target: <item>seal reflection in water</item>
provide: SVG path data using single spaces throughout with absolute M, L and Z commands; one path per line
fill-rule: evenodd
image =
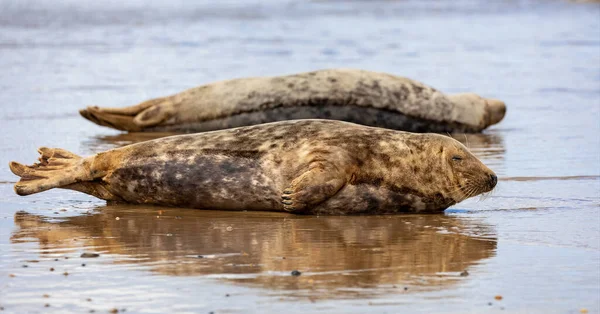
M 54 263 L 54 257 L 71 256 L 75 263 L 83 248 L 88 251 L 102 252 L 102 272 L 119 275 L 123 279 L 123 271 L 130 271 L 134 263 L 137 276 L 148 276 L 139 270 L 144 267 L 156 274 L 175 276 L 200 276 L 204 275 L 253 287 L 267 288 L 280 295 L 305 296 L 321 299 L 340 298 L 402 292 L 402 294 L 452 288 L 464 279 L 459 273 L 494 256 L 497 244 L 496 232 L 493 227 L 477 220 L 443 215 L 347 216 L 291 216 L 278 213 L 205 211 L 193 211 L 182 209 L 118 205 L 98 208 L 88 214 L 64 218 L 47 217 L 21 212 L 14 215 L 17 228 L 10 239 L 13 244 L 39 242 L 40 266 L 29 270 L 40 269 L 41 277 L 48 273 L 43 263 Z M 302 271 L 301 277 L 289 276 L 292 270 Z M 85 276 L 75 276 L 71 280 L 90 280 Z M 211 283 L 197 282 L 204 288 Z M 190 281 L 178 281 L 188 287 Z M 402 291 L 404 286 L 410 286 L 409 291 Z M 82 284 L 84 290 L 90 285 Z
M 135 132 L 201 132 L 287 120 L 302 119 L 329 119 L 413 132 L 479 132 L 503 119 L 506 111 L 505 103 L 499 100 L 484 98 L 472 93 L 446 95 L 417 81 L 384 73 L 352 69 L 330 69 L 284 76 L 244 78 L 212 83 L 187 90 L 171 96 L 152 99 L 131 107 L 113 108 L 91 106 L 80 111 L 81 115 L 96 124 L 120 130 Z
M 449 137 L 437 134 L 417 134 L 363 126 L 333 120 L 296 120 L 197 134 L 173 136 L 126 146 L 83 158 L 61 149 L 40 148 L 40 162 L 28 167 L 12 161 L 9 168 L 22 179 L 14 187 L 18 195 L 27 195 L 59 187 L 83 192 L 109 201 L 197 208 L 201 209 L 285 211 L 294 213 L 323 214 L 394 213 L 401 212 L 439 212 L 467 198 L 493 190 L 497 180 L 496 175 L 467 150 L 461 143 Z

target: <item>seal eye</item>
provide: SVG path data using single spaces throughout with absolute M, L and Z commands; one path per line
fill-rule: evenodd
M 454 161 L 459 161 L 463 159 L 462 157 L 458 156 L 453 156 L 452 159 Z

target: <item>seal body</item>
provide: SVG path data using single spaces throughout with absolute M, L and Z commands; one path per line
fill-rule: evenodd
M 328 119 L 352 122 L 364 125 L 416 132 L 479 132 L 503 119 L 507 107 L 500 100 L 486 99 L 472 93 L 447 95 L 416 81 L 388 74 L 354 69 L 330 69 L 284 76 L 245 78 L 217 82 L 193 88 L 171 96 L 149 100 L 135 106 L 123 108 L 112 108 L 90 107 L 79 112 L 82 116 L 95 123 L 124 131 L 165 132 L 200 132 L 295 119 Z
M 472 196 L 490 191 L 496 185 L 496 176 L 459 142 L 444 135 L 410 133 L 329 120 L 296 120 L 203 133 L 173 136 L 126 146 L 83 158 L 60 149 L 40 148 L 40 163 L 28 167 L 12 161 L 10 168 L 22 179 L 14 186 L 19 195 L 31 194 L 57 187 L 80 191 L 106 200 L 139 204 L 151 204 L 204 209 L 285 211 L 294 213 L 323 214 L 393 213 L 400 212 L 439 212 L 454 204 Z

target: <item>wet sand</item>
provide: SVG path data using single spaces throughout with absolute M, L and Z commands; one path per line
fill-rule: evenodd
M 0 309 L 7 313 L 55 313 L 124 310 L 128 313 L 282 313 L 365 313 L 565 313 L 600 313 L 600 24 L 598 3 L 573 3 L 565 1 L 468 1 L 328 2 L 256 1 L 192 4 L 182 1 L 83 4 L 69 0 L 53 1 L 28 0 L 0 2 L 0 126 L 0 239 Z M 299 217 L 285 214 L 242 212 L 237 213 L 150 207 L 106 206 L 102 201 L 72 191 L 56 190 L 27 197 L 16 196 L 11 189 L 16 180 L 6 165 L 11 160 L 34 162 L 38 146 L 60 147 L 85 155 L 167 134 L 123 134 L 93 125 L 76 114 L 85 105 L 124 106 L 213 81 L 245 76 L 285 74 L 331 67 L 351 67 L 388 72 L 423 81 L 447 93 L 471 91 L 506 101 L 509 109 L 505 121 L 479 135 L 454 134 L 501 177 L 497 189 L 483 201 L 477 198 L 458 204 L 441 215 L 360 216 L 356 217 Z M 99 257 L 81 258 L 82 253 L 98 253 Z

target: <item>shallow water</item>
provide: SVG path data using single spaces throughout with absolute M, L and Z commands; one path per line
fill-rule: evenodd
M 60 147 L 85 155 L 152 137 L 123 134 L 91 124 L 78 116 L 77 109 L 87 105 L 124 106 L 212 81 L 244 76 L 275 75 L 333 67 L 352 67 L 393 73 L 417 79 L 448 93 L 470 91 L 505 100 L 509 107 L 505 121 L 480 135 L 456 135 L 501 177 L 496 191 L 484 200 L 470 199 L 448 210 L 444 215 L 416 215 L 349 217 L 299 217 L 282 214 L 241 212 L 237 213 L 142 207 L 105 207 L 102 201 L 71 191 L 57 190 L 22 198 L 11 192 L 16 179 L 4 165 L 0 169 L 0 306 L 5 313 L 44 312 L 106 312 L 114 308 L 132 313 L 197 312 L 202 313 L 295 312 L 463 313 L 467 312 L 558 313 L 600 312 L 600 30 L 600 4 L 544 0 L 536 1 L 243 1 L 204 2 L 170 1 L 104 1 L 100 4 L 75 1 L 0 1 L 0 166 L 11 160 L 34 162 L 38 146 Z M 80 258 L 82 252 L 100 252 L 98 258 Z M 300 270 L 301 276 L 290 276 L 291 270 Z

